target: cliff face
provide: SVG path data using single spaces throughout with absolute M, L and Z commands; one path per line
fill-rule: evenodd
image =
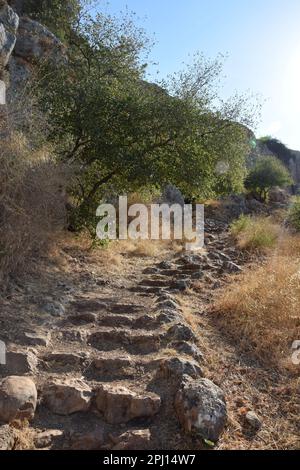
M 47 58 L 50 58 L 55 61 L 60 60 L 65 54 L 65 49 L 62 43 L 45 27 L 39 23 L 27 17 L 20 17 L 16 12 L 22 12 L 22 1 L 13 1 L 8 4 L 6 0 L 0 0 L 0 107 L 9 102 L 10 98 L 23 88 L 25 82 L 31 74 L 34 65 Z M 16 11 L 12 8 L 16 8 Z

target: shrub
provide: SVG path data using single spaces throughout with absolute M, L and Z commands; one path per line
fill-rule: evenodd
M 300 231 L 300 197 L 297 197 L 294 201 L 289 211 L 288 217 L 288 221 L 291 226 L 298 231 Z
M 273 222 L 270 218 L 261 216 L 259 217 L 252 217 L 243 215 L 231 224 L 230 230 L 232 235 L 236 238 L 238 245 L 241 249 L 255 250 L 262 251 L 273 247 L 276 245 L 280 232 L 280 226 Z
M 292 184 L 292 179 L 286 167 L 276 157 L 268 156 L 269 157 L 260 158 L 255 165 L 250 171 L 245 181 L 245 188 L 255 194 L 260 200 L 265 201 L 267 200 L 268 194 L 271 188 L 276 187 L 284 187 Z

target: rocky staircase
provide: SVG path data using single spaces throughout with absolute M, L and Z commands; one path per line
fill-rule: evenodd
M 168 449 L 201 448 L 204 440 L 217 441 L 226 423 L 226 407 L 223 393 L 217 386 L 203 377 L 202 366 L 204 358 L 197 345 L 197 339 L 193 330 L 185 321 L 177 296 L 197 282 L 211 280 L 210 289 L 222 274 L 240 270 L 235 258 L 223 227 L 208 223 L 207 252 L 199 254 L 179 254 L 141 270 L 134 279 L 114 291 L 108 286 L 81 293 L 71 300 L 62 315 L 52 316 L 49 324 L 33 331 L 25 332 L 21 339 L 8 345 L 7 366 L 0 366 L 0 420 L 0 447 L 13 448 L 10 424 L 17 420 L 29 419 L 32 446 L 36 448 L 83 449 Z

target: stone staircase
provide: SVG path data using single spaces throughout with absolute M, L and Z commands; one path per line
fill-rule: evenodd
M 7 423 L 25 418 L 30 420 L 30 433 L 34 448 L 83 449 L 170 449 L 201 448 L 205 439 L 217 440 L 224 428 L 226 421 L 226 404 L 221 390 L 208 380 L 203 378 L 202 365 L 204 358 L 197 345 L 197 339 L 193 330 L 185 321 L 177 296 L 200 280 L 206 284 L 206 275 L 213 276 L 217 282 L 221 274 L 240 270 L 233 260 L 233 253 L 218 252 L 219 248 L 231 250 L 223 229 L 211 224 L 207 238 L 207 254 L 179 254 L 141 270 L 128 284 L 112 291 L 109 286 L 80 293 L 67 306 L 64 314 L 53 318 L 48 326 L 24 334 L 21 341 L 8 345 L 7 366 L 0 368 L 0 419 L 2 432 Z M 7 448 L 12 447 L 10 432 Z M 37 388 L 37 397 L 32 392 L 33 386 Z

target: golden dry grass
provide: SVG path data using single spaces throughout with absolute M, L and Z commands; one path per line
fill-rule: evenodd
M 19 273 L 28 266 L 29 262 L 40 254 L 44 254 L 50 242 L 52 242 L 58 232 L 65 226 L 65 197 L 64 193 L 65 181 L 65 175 L 63 169 L 57 166 L 48 150 L 33 151 L 24 137 L 20 134 L 13 134 L 8 138 L 2 140 L 0 150 L 0 211 L 1 215 L 0 238 L 0 279 L 4 279 L 7 275 Z
M 219 292 L 213 306 L 213 313 L 218 319 L 222 326 L 235 340 L 238 345 L 247 350 L 258 359 L 263 362 L 277 366 L 288 365 L 292 370 L 291 353 L 291 347 L 293 342 L 300 339 L 300 237 L 285 236 L 280 240 L 276 250 L 263 265 L 250 268 L 243 274 L 233 279 L 231 283 Z

